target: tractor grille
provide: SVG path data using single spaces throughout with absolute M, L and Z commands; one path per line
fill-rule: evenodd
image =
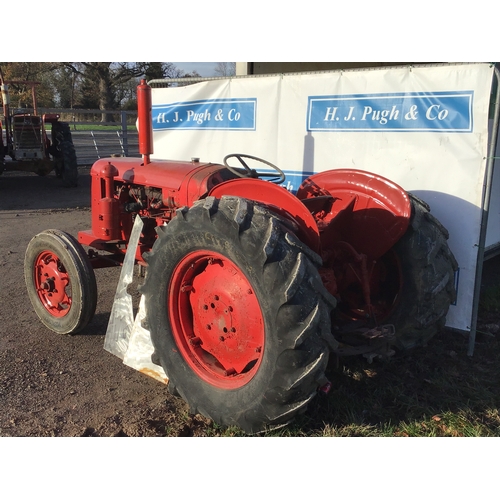
M 44 157 L 42 138 L 42 125 L 40 116 L 25 115 L 13 116 L 13 137 L 16 159 L 20 160 L 25 159 L 40 159 Z

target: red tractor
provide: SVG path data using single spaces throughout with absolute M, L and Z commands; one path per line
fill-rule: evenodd
M 222 164 L 152 160 L 151 90 L 143 79 L 138 88 L 140 158 L 111 158 L 98 160 L 91 169 L 92 229 L 78 233 L 78 240 L 59 230 L 46 230 L 34 237 L 26 250 L 25 275 L 29 296 L 42 323 L 60 335 L 81 331 L 92 318 L 98 301 L 94 269 L 123 263 L 136 217 L 144 222 L 137 248 L 131 246 L 136 263 L 147 269 L 141 291 L 145 300 L 146 322 L 154 349 L 151 359 L 167 373 L 169 392 L 181 396 L 195 413 L 200 413 L 222 425 L 236 425 L 251 434 L 290 422 L 327 383 L 325 372 L 330 354 L 382 355 L 390 345 L 403 350 L 426 342 L 443 327 L 449 306 L 455 299 L 454 273 L 458 266 L 447 244 L 447 231 L 429 212 L 429 206 L 386 178 L 360 170 L 333 170 L 315 174 L 304 181 L 295 195 L 278 185 L 286 178 L 281 170 L 268 162 L 240 154 L 228 155 Z M 260 160 L 265 166 L 257 170 L 250 166 Z
M 65 187 L 77 187 L 78 179 L 77 160 L 69 125 L 63 122 L 59 121 L 60 115 L 55 113 L 38 115 L 35 87 L 39 83 L 32 81 L 4 81 L 3 75 L 0 68 L 0 84 L 3 106 L 3 122 L 4 131 L 2 131 L 2 124 L 0 120 L 0 175 L 5 170 L 33 172 L 42 176 L 46 175 L 55 170 L 57 177 L 61 178 Z M 9 85 L 27 86 L 32 90 L 33 112 L 23 109 L 10 109 Z M 51 128 L 51 135 L 50 139 L 47 130 L 49 124 Z M 5 159 L 10 156 L 10 160 Z

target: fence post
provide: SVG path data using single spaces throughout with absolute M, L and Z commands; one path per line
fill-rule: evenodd
M 128 148 L 127 126 L 127 112 L 125 111 L 121 111 L 121 119 L 122 135 L 122 139 L 123 145 L 122 145 L 125 156 L 128 156 L 129 153 Z

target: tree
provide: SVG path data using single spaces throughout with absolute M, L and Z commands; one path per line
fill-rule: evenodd
M 186 75 L 171 62 L 58 62 L 54 63 L 17 62 L 13 63 L 0 63 L 5 80 L 25 80 L 41 82 L 36 88 L 38 107 L 84 108 L 102 110 L 101 121 L 113 121 L 113 115 L 104 111 L 119 109 L 136 109 L 136 87 L 141 77 L 147 80 L 177 78 L 196 75 Z M 12 107 L 32 107 L 32 102 L 30 87 L 19 85 L 11 85 Z
M 133 63 L 119 62 L 84 62 L 80 63 L 66 63 L 71 69 L 82 76 L 82 104 L 86 107 L 96 107 L 101 110 L 117 109 L 123 106 L 128 107 L 134 98 L 136 82 L 139 77 L 143 77 L 147 80 L 162 78 L 178 78 L 184 75 L 173 63 L 157 62 L 137 62 Z M 103 113 L 101 121 L 114 121 L 111 114 Z
M 150 63 L 129 63 L 123 62 L 119 63 L 103 62 L 83 62 L 79 63 L 63 63 L 75 73 L 81 76 L 82 80 L 81 93 L 83 107 L 96 107 L 102 111 L 116 109 L 120 103 L 120 98 L 118 91 L 126 83 L 135 78 L 145 75 Z M 112 114 L 103 112 L 101 118 L 103 122 L 113 121 Z
M 145 77 L 148 81 L 156 79 L 182 78 L 185 74 L 171 62 L 150 62 L 145 72 Z
M 194 70 L 190 73 L 186 73 L 180 78 L 201 78 L 201 75 L 195 70 Z
M 54 70 L 51 83 L 55 88 L 55 101 L 57 107 L 66 108 L 74 108 L 77 100 L 77 95 L 76 93 L 79 82 L 79 76 L 70 68 L 62 65 Z
M 150 62 L 146 64 L 145 72 L 143 76 L 147 81 L 156 80 L 164 80 L 182 78 L 190 76 L 199 76 L 195 71 L 193 75 L 185 74 L 171 62 Z M 137 110 L 136 88 L 139 82 L 140 77 L 137 78 L 133 79 L 119 87 L 117 91 L 117 101 L 119 102 L 121 109 L 130 110 Z
M 52 72 L 57 67 L 57 63 L 31 62 L 0 62 L 5 81 L 31 81 L 40 82 L 36 87 L 37 106 L 42 107 L 53 107 L 55 104 L 55 88 L 52 82 Z M 9 90 L 11 101 L 11 107 L 26 108 L 31 108 L 33 104 L 32 97 L 31 86 L 19 84 L 10 84 Z
M 218 62 L 216 66 L 214 71 L 216 75 L 224 77 L 233 76 L 236 74 L 236 63 L 234 62 Z

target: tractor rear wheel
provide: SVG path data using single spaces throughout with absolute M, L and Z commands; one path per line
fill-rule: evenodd
M 75 333 L 84 328 L 93 317 L 97 302 L 97 287 L 94 271 L 82 246 L 69 234 L 59 230 L 49 229 L 38 234 L 29 243 L 25 254 L 24 271 L 28 294 L 36 313 L 44 325 L 55 332 L 61 334 L 68 334 Z
M 450 305 L 456 300 L 455 279 L 455 272 L 458 268 L 457 262 L 447 243 L 449 233 L 431 213 L 428 205 L 417 197 L 409 193 L 412 206 L 412 216 L 410 225 L 406 233 L 394 246 L 389 253 L 395 256 L 401 275 L 401 287 L 393 308 L 386 321 L 396 326 L 396 347 L 406 349 L 425 344 L 445 326 L 446 318 Z
M 371 311 L 367 310 L 362 287 L 356 273 L 350 272 L 350 267 L 342 261 L 336 263 L 335 273 L 339 279 L 339 303 L 337 309 L 339 323 L 355 321 L 363 323 L 368 320 L 369 325 L 378 324 L 394 324 L 396 336 L 395 345 L 401 351 L 424 345 L 445 326 L 446 318 L 449 308 L 456 298 L 455 275 L 458 265 L 447 243 L 449 233 L 431 213 L 428 205 L 409 192 L 412 211 L 410 224 L 405 234 L 387 253 L 377 260 L 369 271 L 370 279 L 369 285 L 370 289 Z
M 78 184 L 78 176 L 77 159 L 69 124 L 64 122 L 56 122 L 52 124 L 52 145 L 51 152 L 54 158 L 56 176 L 62 179 L 64 187 L 76 187 Z
M 324 289 L 317 269 L 321 263 L 319 257 L 297 239 L 284 220 L 259 204 L 241 198 L 223 196 L 220 200 L 213 197 L 197 202 L 190 208 L 180 209 L 169 225 L 158 227 L 158 237 L 150 253 L 146 255 L 148 266 L 145 282 L 141 290 L 145 296 L 147 319 L 155 352 L 152 359 L 161 364 L 169 379 L 169 391 L 184 398 L 193 413 L 200 413 L 223 426 L 237 425 L 247 433 L 255 433 L 286 424 L 297 414 L 303 412 L 325 380 L 324 372 L 327 364 L 330 346 L 335 343 L 331 334 L 330 311 L 336 300 Z
M 61 175 L 64 188 L 65 187 L 77 187 L 78 183 L 78 174 L 77 159 L 75 149 L 73 143 L 70 141 L 65 141 L 60 144 L 62 159 L 62 170 Z

